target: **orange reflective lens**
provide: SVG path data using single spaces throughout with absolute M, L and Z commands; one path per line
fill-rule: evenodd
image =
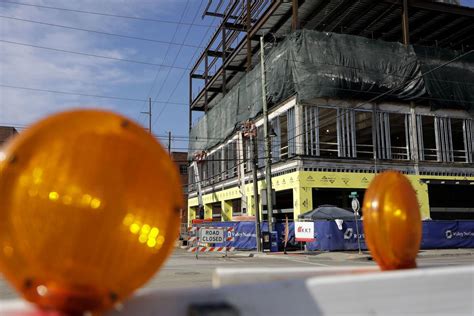
M 141 127 L 121 116 L 108 112 L 89 110 L 82 110 L 57 114 L 39 122 L 13 140 L 0 154 L 0 270 L 19 292 L 27 299 L 43 307 L 72 312 L 104 310 L 128 296 L 131 292 L 145 283 L 157 270 L 172 250 L 179 226 L 179 210 L 182 206 L 181 186 L 178 174 L 172 161 L 156 140 Z
M 408 268 L 412 268 L 416 267 L 416 257 L 420 248 L 422 228 L 420 212 L 416 194 L 409 181 L 405 176 L 397 172 L 389 171 L 376 176 L 370 184 L 365 194 L 363 205 L 363 223 L 366 242 L 372 256 L 376 261 L 382 270 L 387 270 Z

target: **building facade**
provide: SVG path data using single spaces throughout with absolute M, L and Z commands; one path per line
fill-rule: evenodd
M 191 111 L 204 111 L 204 117 L 191 128 L 191 138 L 207 137 L 205 145 L 191 147 L 190 157 L 199 149 L 201 158 L 189 172 L 188 221 L 199 218 L 227 221 L 238 215 L 253 215 L 259 210 L 265 219 L 266 211 L 261 202 L 262 190 L 266 188 L 264 169 L 265 158 L 262 109 L 254 104 L 262 82 L 268 87 L 266 98 L 270 105 L 269 120 L 274 135 L 271 140 L 271 179 L 275 195 L 273 216 L 277 219 L 294 218 L 321 205 L 328 204 L 350 209 L 350 193 L 356 191 L 361 199 L 372 178 L 380 171 L 397 170 L 407 175 L 417 193 L 422 219 L 474 219 L 474 128 L 473 114 L 474 88 L 469 82 L 473 77 L 474 61 L 464 49 L 472 44 L 465 23 L 473 22 L 473 9 L 422 1 L 404 5 L 400 2 L 363 0 L 358 2 L 336 1 L 297 1 L 290 2 L 268 1 L 258 15 L 248 12 L 247 36 L 234 46 L 226 41 L 237 28 L 237 21 L 233 28 L 229 19 L 223 18 L 221 54 L 217 54 L 212 41 L 190 75 L 190 80 L 204 80 L 204 87 L 190 99 Z M 336 47 L 336 62 L 332 63 L 320 56 L 304 59 L 296 53 L 313 48 L 298 41 L 305 33 L 293 36 L 295 42 L 286 47 L 299 47 L 288 55 L 283 45 L 278 44 L 266 68 L 267 82 L 255 75 L 248 69 L 258 66 L 258 42 L 254 39 L 258 34 L 271 41 L 267 35 L 270 31 L 276 42 L 282 42 L 299 27 L 320 33 L 308 34 L 314 38 L 332 37 L 336 43 L 366 43 L 364 50 Z M 259 205 L 254 205 L 253 157 L 256 157 Z M 203 74 L 196 74 L 200 61 L 209 66 L 217 57 L 220 68 L 213 72 L 205 66 Z M 245 120 L 250 120 L 256 129 L 256 136 L 250 137 L 240 128 Z M 441 29 L 420 23 L 426 19 L 447 21 L 447 28 Z M 287 68 L 279 59 L 286 55 L 292 56 L 293 68 Z M 380 42 L 372 39 L 382 39 L 386 45 L 376 54 Z M 226 12 L 238 16 L 239 11 L 231 6 Z M 444 68 L 441 76 L 430 76 L 439 68 Z M 329 46 L 321 45 L 320 50 L 330 54 Z M 229 111 L 241 103 L 244 110 Z M 358 30 L 347 36 L 349 27 Z M 434 59 L 442 53 L 451 57 Z M 341 36 L 322 32 L 341 32 Z M 451 68 L 445 67 L 455 61 L 456 65 Z M 408 46 L 413 42 L 421 48 Z M 221 120 L 232 122 L 219 125 Z M 384 64 L 392 58 L 393 64 Z M 371 66 L 380 63 L 380 69 Z M 245 17 L 245 9 L 240 15 Z
M 473 162 L 474 122 L 471 115 L 463 111 L 432 111 L 428 108 L 393 103 L 377 104 L 368 104 L 353 110 L 354 104 L 347 101 L 322 99 L 310 104 L 299 104 L 294 97 L 271 110 L 269 118 L 276 135 L 272 141 L 272 186 L 275 191 L 274 216 L 281 219 L 286 215 L 293 218 L 320 205 L 329 204 L 350 209 L 349 193 L 356 191 L 363 198 L 365 190 L 376 173 L 385 170 L 399 170 L 407 175 L 417 193 L 423 219 L 472 218 L 474 208 L 471 197 L 474 192 L 474 171 Z M 238 131 L 225 143 L 210 150 L 205 161 L 201 163 L 201 179 L 204 208 L 204 218 L 213 218 L 217 220 L 228 220 L 245 212 L 249 215 L 255 215 L 251 169 L 252 148 L 249 141 L 243 140 L 242 133 Z M 260 136 L 264 118 L 256 119 L 258 147 L 259 192 L 265 188 L 263 164 L 263 141 Z M 188 213 L 190 219 L 197 218 L 198 199 L 195 193 L 190 195 Z M 196 191 L 196 186 L 190 184 L 191 193 Z M 265 214 L 260 204 L 257 208 Z M 190 178 L 194 178 L 193 169 Z

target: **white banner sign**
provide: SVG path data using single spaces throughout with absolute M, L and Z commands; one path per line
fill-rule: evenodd
M 312 222 L 295 222 L 295 237 L 296 241 L 314 241 L 314 223 Z
M 203 243 L 223 243 L 224 241 L 224 228 L 201 228 L 200 231 L 200 242 Z

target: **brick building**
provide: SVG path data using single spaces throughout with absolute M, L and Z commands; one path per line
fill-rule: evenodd
M 18 134 L 18 132 L 14 127 L 4 126 L 0 126 L 0 146 L 1 146 L 9 139 L 17 134 Z
M 188 187 L 187 189 L 188 183 L 188 167 L 187 156 L 188 156 L 187 152 L 171 152 L 171 158 L 176 164 L 179 171 L 181 183 L 182 183 L 185 205 L 181 211 L 181 223 L 186 225 L 188 216 L 187 211 L 187 195 Z

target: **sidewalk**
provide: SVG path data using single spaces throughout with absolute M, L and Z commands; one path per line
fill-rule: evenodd
M 278 258 L 282 258 L 290 256 L 303 257 L 316 260 L 330 260 L 339 261 L 354 260 L 371 261 L 372 259 L 369 251 L 363 251 L 361 255 L 356 251 L 321 252 L 317 251 L 310 252 L 298 251 L 287 252 L 287 255 L 282 252 L 277 252 L 269 253 L 271 252 L 260 253 L 253 251 L 237 251 L 232 254 L 232 256 L 255 257 L 264 257 L 269 258 L 273 257 Z M 440 249 L 420 250 L 418 256 L 419 258 L 438 257 L 461 256 L 472 255 L 474 263 L 474 249 L 470 248 L 465 249 Z

